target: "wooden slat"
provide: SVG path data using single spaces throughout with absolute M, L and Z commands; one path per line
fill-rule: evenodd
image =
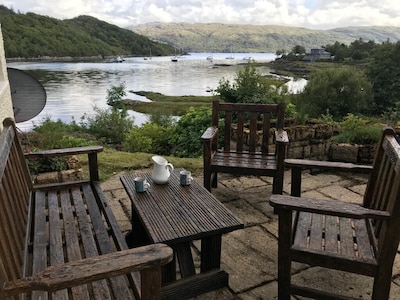
M 353 233 L 353 224 L 351 219 L 345 218 L 339 218 L 339 222 L 340 242 L 340 252 L 341 254 L 346 256 L 353 257 L 355 256 L 355 243 Z
M 78 232 L 76 227 L 71 225 L 75 222 L 69 191 L 67 190 L 61 190 L 60 193 L 61 209 L 63 216 L 64 226 L 65 242 L 64 246 L 66 250 L 67 260 L 72 261 L 78 260 L 82 258 L 78 237 Z M 71 289 L 73 296 L 78 299 L 80 298 L 84 299 L 89 297 L 89 293 L 88 289 L 86 285 L 81 285 Z
M 339 234 L 339 230 L 338 217 L 330 216 L 325 216 L 325 233 L 324 237 L 325 241 L 325 251 L 333 252 L 334 253 L 338 253 L 339 247 L 338 242 Z
M 114 252 L 118 250 L 115 246 L 113 240 L 109 235 L 110 229 L 104 222 L 104 218 L 99 208 L 96 198 L 90 185 L 87 184 L 82 187 L 83 192 L 88 215 L 86 216 L 91 220 L 93 228 L 93 234 L 96 239 L 96 243 L 99 249 L 99 254 L 106 254 Z M 127 285 L 126 279 L 122 277 L 114 277 L 109 279 L 110 284 L 116 299 L 128 299 L 131 295 Z
M 310 238 L 309 247 L 312 249 L 321 250 L 324 244 L 323 241 L 323 228 L 322 224 L 323 222 L 322 218 L 322 215 L 318 214 L 312 214 L 312 221 L 310 229 Z
M 46 228 L 46 213 L 45 215 L 46 207 L 46 193 L 40 193 L 36 193 L 34 201 L 35 205 L 35 212 L 42 212 L 40 213 L 35 213 L 33 233 L 34 231 L 33 245 L 32 274 L 36 274 L 42 271 L 46 268 L 48 264 L 47 260 L 48 254 L 47 250 L 48 232 L 48 228 Z M 32 293 L 32 299 L 48 299 L 47 293 L 40 291 L 36 291 Z
M 80 235 L 80 239 L 82 243 L 83 248 L 84 258 L 89 257 L 94 257 L 100 254 L 97 249 L 96 242 L 92 230 L 92 225 L 91 216 L 87 214 L 87 211 L 84 205 L 80 189 L 75 188 L 71 190 L 72 199 L 74 207 L 77 220 L 77 226 L 79 229 Z M 111 299 L 111 295 L 107 285 L 106 279 L 100 281 L 96 281 L 91 283 L 93 291 L 93 298 Z M 94 215 L 93 218 L 97 218 Z
M 244 112 L 239 112 L 238 114 L 237 121 L 236 140 L 236 151 L 241 152 L 245 151 L 244 150 L 244 146 L 245 142 L 244 137 L 244 120 L 245 122 Z
M 311 225 L 311 218 L 312 214 L 300 212 L 297 218 L 297 222 L 294 222 L 295 226 L 295 231 L 294 244 L 299 245 L 304 248 L 308 247 L 309 243 L 309 232 Z
M 63 229 L 62 225 L 62 221 L 60 218 L 61 215 L 58 196 L 56 193 L 50 193 L 48 196 L 48 206 L 49 216 L 48 220 L 49 224 L 49 245 L 50 243 L 49 253 L 50 265 L 57 265 L 62 264 L 65 262 L 63 250 L 63 240 L 62 233 Z M 52 293 L 52 297 L 55 297 L 55 299 L 68 299 L 68 289 L 64 289 L 59 291 Z

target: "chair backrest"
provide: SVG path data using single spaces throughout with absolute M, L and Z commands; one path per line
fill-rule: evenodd
M 391 214 L 389 221 L 378 220 L 371 222 L 371 233 L 377 238 L 377 256 L 378 260 L 385 259 L 393 260 L 397 249 L 400 237 L 400 147 L 394 131 L 390 128 L 385 128 L 377 147 L 373 164 L 373 171 L 370 176 L 367 186 L 364 198 L 364 206 L 370 208 L 387 211 Z
M 26 230 L 27 230 L 29 201 L 32 189 L 32 184 L 28 169 L 17 135 L 16 129 L 12 119 L 6 119 L 3 123 L 4 127 L 0 137 L 0 236 L 0 283 L 11 280 L 21 278 L 24 254 L 24 246 Z
M 224 120 L 222 133 L 224 136 L 223 150 L 227 152 L 234 150 L 237 152 L 248 152 L 252 153 L 259 152 L 269 154 L 269 145 L 273 143 L 274 133 L 276 129 L 282 129 L 284 125 L 284 103 L 274 104 L 259 104 L 237 103 L 224 103 L 214 100 L 212 106 L 212 126 L 218 127 L 220 118 Z M 216 143 L 212 149 L 217 149 Z M 232 129 L 235 123 L 235 130 Z

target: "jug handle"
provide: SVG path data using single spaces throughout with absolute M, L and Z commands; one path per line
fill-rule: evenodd
M 171 163 L 167 163 L 166 166 L 166 168 L 170 170 L 171 173 L 174 169 L 173 165 Z

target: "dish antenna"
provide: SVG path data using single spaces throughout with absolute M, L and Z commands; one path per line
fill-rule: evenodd
M 27 121 L 38 115 L 43 109 L 46 103 L 46 91 L 40 82 L 35 78 L 29 74 L 21 70 L 13 68 L 7 68 L 9 84 L 10 84 L 12 103 L 13 104 L 14 118 L 16 123 Z

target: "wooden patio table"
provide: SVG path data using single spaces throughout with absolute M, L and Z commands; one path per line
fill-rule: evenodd
M 175 170 L 171 174 L 168 183 L 159 185 L 152 182 L 151 173 L 144 173 L 125 175 L 121 175 L 121 181 L 131 200 L 132 206 L 132 231 L 127 236 L 128 246 L 133 247 L 150 243 L 165 243 L 174 249 L 175 257 L 173 261 L 164 267 L 163 274 L 163 299 L 186 299 L 213 290 L 221 288 L 228 285 L 228 274 L 220 268 L 221 257 L 222 235 L 244 227 L 243 223 L 206 189 L 194 180 L 189 186 L 180 185 L 179 170 Z M 196 272 L 191 245 L 194 240 L 201 240 L 200 265 L 200 270 Z M 139 193 L 135 191 L 134 178 L 140 176 L 145 177 L 150 184 L 147 191 Z M 179 269 L 179 274 L 177 274 L 177 265 Z

